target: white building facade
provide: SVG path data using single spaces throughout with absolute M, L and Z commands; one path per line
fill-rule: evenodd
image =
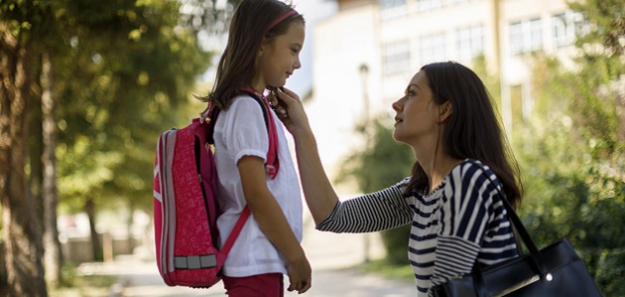
M 533 103 L 530 93 L 530 68 L 526 63 L 528 55 L 534 52 L 543 52 L 547 54 L 570 55 L 574 50 L 575 37 L 580 28 L 581 16 L 572 12 L 563 0 L 338 0 L 338 12 L 318 24 L 314 27 L 313 70 L 313 96 L 305 103 L 312 126 L 316 133 L 321 157 L 330 175 L 335 176 L 342 159 L 362 143 L 354 129 L 358 120 L 385 113 L 394 114 L 390 105 L 402 95 L 408 82 L 421 66 L 430 62 L 451 60 L 459 62 L 470 67 L 473 60 L 480 55 L 484 56 L 491 74 L 499 75 L 502 82 L 502 113 L 507 131 L 511 129 L 512 108 L 521 108 L 523 116 L 531 115 Z M 520 102 L 510 99 L 520 96 Z

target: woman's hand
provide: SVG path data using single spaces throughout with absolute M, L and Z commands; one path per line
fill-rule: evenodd
M 311 131 L 309 123 L 301 101 L 297 94 L 286 88 L 277 88 L 275 92 L 277 98 L 269 98 L 270 100 L 274 100 L 274 106 L 276 106 L 275 111 L 278 116 L 290 133 L 296 136 L 300 133 L 308 133 Z M 280 100 L 280 105 L 276 101 Z

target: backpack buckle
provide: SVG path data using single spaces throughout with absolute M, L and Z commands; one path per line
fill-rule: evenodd
M 266 170 L 267 174 L 273 177 L 274 175 L 275 177 L 276 172 L 276 168 L 272 165 L 266 165 Z

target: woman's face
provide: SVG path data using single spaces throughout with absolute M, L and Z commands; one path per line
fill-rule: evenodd
M 404 96 L 392 104 L 393 109 L 396 111 L 394 136 L 395 140 L 408 144 L 414 147 L 420 143 L 429 139 L 437 140 L 438 115 L 439 111 L 438 105 L 433 100 L 433 95 L 424 71 L 422 70 L 417 73 L 412 79 L 406 88 Z

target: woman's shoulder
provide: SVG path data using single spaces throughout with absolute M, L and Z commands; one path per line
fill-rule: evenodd
M 479 160 L 470 158 L 467 158 L 462 161 L 452 169 L 451 173 L 456 176 L 460 175 L 464 178 L 466 177 L 470 178 L 476 174 L 485 174 L 489 176 L 494 174 L 490 168 Z
M 481 184 L 486 183 L 490 183 L 493 187 L 498 186 L 499 182 L 494 172 L 487 165 L 476 159 L 467 158 L 454 167 L 448 176 L 453 180 L 458 179 L 465 183 Z
M 409 175 L 408 177 L 406 177 L 394 185 L 390 187 L 394 188 L 397 188 L 403 191 L 407 188 L 410 182 L 411 178 Z

